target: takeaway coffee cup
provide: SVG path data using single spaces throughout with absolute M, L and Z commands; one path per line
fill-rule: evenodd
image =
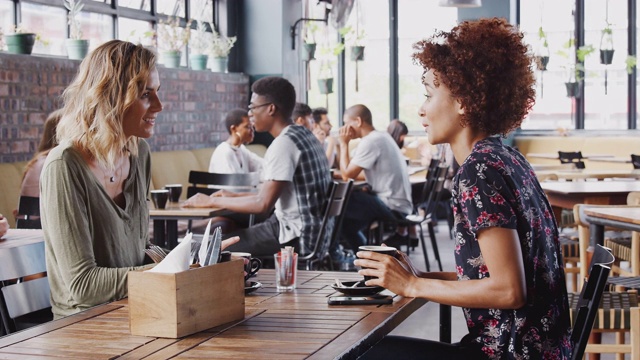
M 165 184 L 165 189 L 169 191 L 169 200 L 172 202 L 178 202 L 182 192 L 182 184 L 167 184 L 166 186 Z
M 237 258 L 243 258 L 244 260 L 245 282 L 251 277 L 256 274 L 261 267 L 261 260 L 257 258 L 252 258 L 250 253 L 242 252 L 232 252 L 230 256 Z
M 156 209 L 165 209 L 167 201 L 169 197 L 169 191 L 165 189 L 166 190 L 151 190 L 150 193 L 151 195 L 151 199 Z
M 363 246 L 359 246 L 359 251 L 369 251 L 388 255 L 394 257 L 396 257 L 398 253 L 397 252 L 396 248 L 392 247 L 385 246 L 369 245 L 365 245 Z M 375 278 L 377 277 L 369 276 L 364 276 L 364 281 L 370 280 Z

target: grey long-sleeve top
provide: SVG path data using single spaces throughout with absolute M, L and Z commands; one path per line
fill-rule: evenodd
M 138 157 L 130 157 L 131 162 L 130 173 L 124 184 L 125 209 L 121 208 L 111 199 L 80 154 L 68 143 L 62 143 L 50 152 L 45 163 L 41 177 L 41 215 L 45 241 L 47 269 L 51 292 L 52 308 L 55 318 L 66 316 L 99 304 L 120 299 L 127 295 L 127 272 L 143 265 L 145 245 L 148 237 L 149 211 L 146 199 L 150 182 L 150 161 L 149 146 L 144 140 L 140 140 Z

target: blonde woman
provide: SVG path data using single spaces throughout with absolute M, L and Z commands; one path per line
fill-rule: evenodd
M 82 62 L 77 76 L 63 94 L 63 114 L 57 129 L 58 146 L 51 150 L 45 162 L 41 179 L 41 212 L 46 248 L 47 270 L 50 284 L 52 309 L 55 318 L 66 316 L 99 304 L 123 298 L 127 295 L 127 272 L 143 265 L 145 247 L 148 237 L 149 212 L 146 199 L 150 182 L 150 162 L 149 145 L 143 140 L 152 136 L 157 118 L 163 107 L 159 97 L 160 81 L 156 66 L 156 55 L 142 46 L 114 39 L 98 47 Z

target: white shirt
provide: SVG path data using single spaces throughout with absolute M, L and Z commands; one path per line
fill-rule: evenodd
M 264 160 L 259 156 L 249 150 L 243 145 L 235 147 L 226 142 L 222 142 L 217 146 L 210 159 L 209 172 L 216 173 L 242 173 L 257 172 L 261 171 Z
M 279 243 L 285 243 L 301 235 L 302 222 L 293 184 L 293 179 L 295 171 L 301 155 L 300 151 L 290 138 L 284 135 L 291 128 L 288 125 L 273 141 L 265 153 L 263 177 L 264 181 L 284 181 L 288 182 L 275 204 L 275 214 L 280 223 L 279 238 Z
M 411 187 L 408 174 L 407 165 L 404 156 L 391 136 L 386 132 L 374 130 L 366 136 L 362 138 L 355 150 L 356 151 L 350 162 L 364 169 L 365 176 L 367 183 L 371 185 L 373 191 L 391 210 L 395 210 L 406 214 L 411 213 L 412 209 L 411 194 Z

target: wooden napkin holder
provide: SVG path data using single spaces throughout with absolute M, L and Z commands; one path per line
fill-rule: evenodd
M 134 271 L 128 272 L 128 299 L 130 328 L 131 334 L 136 335 L 170 338 L 179 338 L 223 324 L 243 319 L 245 312 L 244 289 L 244 263 L 242 258 L 204 267 L 195 268 L 174 274 Z

